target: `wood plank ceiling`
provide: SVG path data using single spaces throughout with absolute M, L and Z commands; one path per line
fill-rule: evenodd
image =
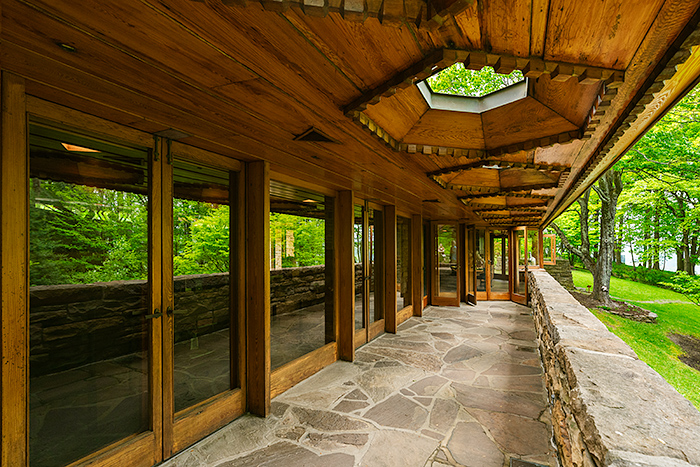
M 671 103 L 697 79 L 700 67 L 691 57 L 700 0 L 582 0 L 448 0 L 427 3 L 423 0 L 296 0 L 237 1 L 227 5 L 218 0 L 104 0 L 96 3 L 66 0 L 2 0 L 1 67 L 26 78 L 29 94 L 151 133 L 173 128 L 191 135 L 180 141 L 245 161 L 266 159 L 274 169 L 312 182 L 321 180 L 330 189 L 354 189 L 360 196 L 413 211 L 420 205 L 424 217 L 465 219 L 485 225 L 543 225 L 598 176 Z M 472 69 L 492 64 L 500 72 L 521 69 L 528 78 L 526 97 L 479 114 L 430 108 L 417 84 L 426 76 L 459 60 Z M 306 142 L 293 139 L 314 126 L 333 142 Z M 646 111 L 643 124 L 634 122 Z

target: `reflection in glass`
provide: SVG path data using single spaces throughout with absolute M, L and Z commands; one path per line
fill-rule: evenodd
M 474 300 L 476 289 L 475 266 L 476 255 L 475 242 L 475 230 L 473 226 L 467 229 L 467 292 Z
M 500 293 L 509 292 L 509 275 L 508 252 L 508 231 L 493 230 L 490 235 L 491 241 L 491 280 L 490 291 Z
M 384 318 L 383 299 L 383 282 L 382 277 L 383 269 L 382 265 L 383 245 L 383 211 L 376 209 L 369 209 L 368 228 L 368 253 L 370 280 L 369 278 L 370 299 L 370 323 L 378 321 Z
M 438 271 L 437 278 L 438 283 L 437 285 L 438 295 L 442 297 L 457 297 L 457 268 L 458 264 L 457 260 L 458 256 L 457 237 L 457 226 L 446 224 L 437 224 L 436 247 L 435 256 L 436 254 Z
M 474 261 L 476 272 L 476 290 L 479 292 L 486 292 L 486 287 L 485 260 L 486 256 L 485 245 L 486 247 L 485 238 L 486 231 L 482 229 L 476 229 L 476 240 L 475 261 Z
M 411 291 L 410 287 L 411 275 L 410 236 L 410 231 L 411 223 L 410 219 L 398 216 L 397 221 L 397 311 L 411 305 Z
M 176 412 L 196 404 L 231 388 L 231 349 L 231 315 L 230 238 L 231 226 L 229 175 L 227 171 L 201 167 L 176 159 L 173 164 L 174 192 L 173 209 L 174 325 L 174 399 Z
M 526 276 L 526 253 L 527 255 L 525 229 L 520 229 L 514 230 L 515 254 L 515 262 L 517 269 L 517 274 L 515 288 L 515 293 L 522 295 L 526 294 L 527 279 Z
M 529 252 L 527 258 L 527 263 L 529 267 L 540 267 L 539 260 L 539 231 L 537 230 L 528 229 L 527 234 L 528 238 L 527 243 Z
M 30 125 L 30 271 L 29 434 L 30 466 L 65 465 L 126 437 L 149 429 L 148 365 L 149 336 L 148 229 L 148 160 L 146 151 L 114 145 L 38 126 Z
M 334 198 L 278 182 L 272 181 L 270 185 L 271 317 L 271 368 L 275 369 L 335 340 L 333 286 L 333 216 Z
M 354 205 L 353 250 L 354 261 L 355 287 L 355 329 L 361 329 L 365 327 L 364 318 L 364 287 L 365 283 L 364 276 L 364 255 L 365 257 L 364 242 L 365 233 L 364 226 L 364 207 L 360 205 Z

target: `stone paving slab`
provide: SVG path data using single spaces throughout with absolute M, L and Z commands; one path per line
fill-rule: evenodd
M 355 363 L 336 362 L 273 400 L 271 415 L 266 419 L 245 415 L 165 463 L 163 467 L 304 466 L 438 467 L 442 466 L 507 467 L 512 457 L 552 467 L 559 465 L 551 441 L 552 433 L 530 309 L 510 302 L 481 302 L 478 306 L 432 307 L 425 310 L 422 318 L 413 317 L 401 325 L 396 335 L 383 335 L 359 349 Z

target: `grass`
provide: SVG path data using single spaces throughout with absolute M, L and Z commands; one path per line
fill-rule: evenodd
M 700 307 L 690 303 L 682 294 L 649 285 L 612 277 L 611 282 L 611 295 L 615 297 L 654 312 L 658 315 L 657 324 L 641 323 L 610 314 L 598 309 L 591 310 L 611 331 L 622 339 L 636 352 L 640 359 L 647 363 L 700 410 L 700 372 L 684 364 L 677 357 L 683 352 L 666 335 L 673 333 L 690 335 L 700 338 Z M 586 271 L 572 270 L 574 283 L 578 288 L 593 284 L 592 276 Z M 678 300 L 689 303 L 642 303 L 643 301 Z

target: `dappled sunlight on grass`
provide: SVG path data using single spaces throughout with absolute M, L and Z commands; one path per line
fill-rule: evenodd
M 700 307 L 690 303 L 643 303 L 651 301 L 675 300 L 688 301 L 683 295 L 661 288 L 622 279 L 612 278 L 610 294 L 658 314 L 657 324 L 643 323 L 634 321 L 596 309 L 592 311 L 611 331 L 622 339 L 636 352 L 640 359 L 647 363 L 700 410 L 700 372 L 686 365 L 677 358 L 682 353 L 681 349 L 666 336 L 673 333 L 694 336 L 700 338 Z M 574 284 L 578 287 L 592 286 L 592 277 L 587 271 L 573 271 Z

